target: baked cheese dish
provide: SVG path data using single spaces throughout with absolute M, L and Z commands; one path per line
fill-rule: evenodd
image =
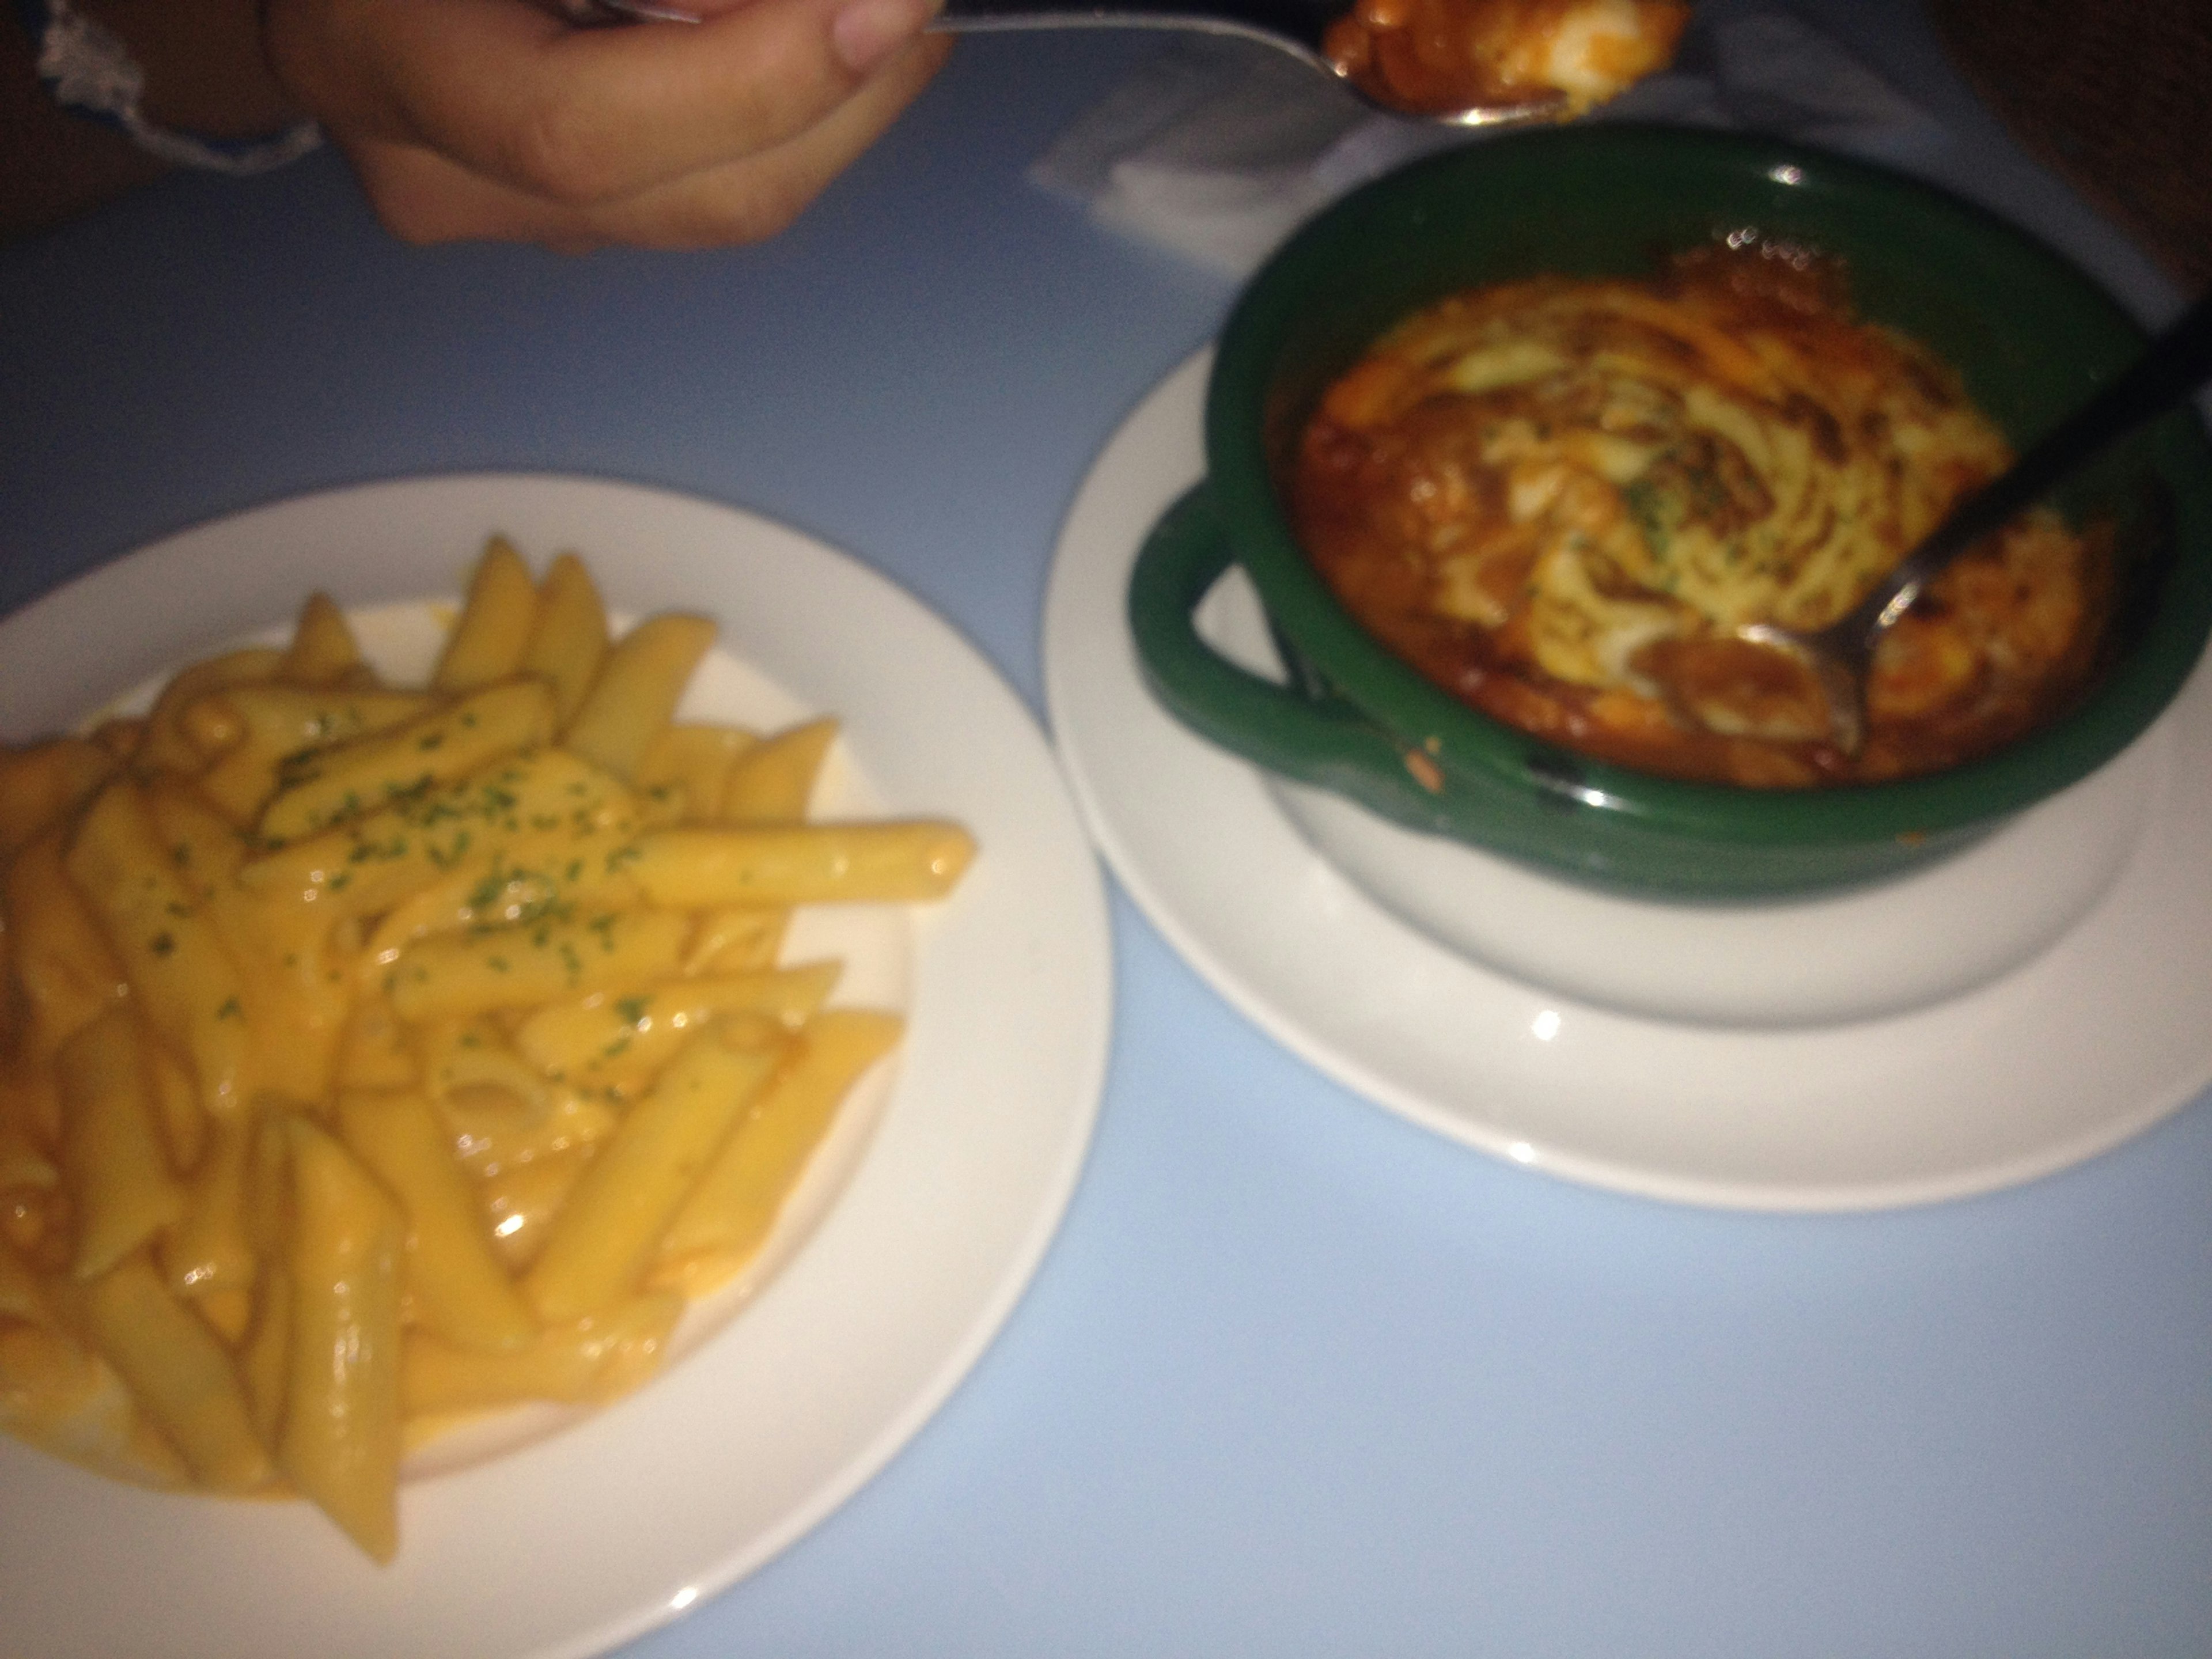
M 1930 350 L 1853 314 L 1841 265 L 1803 250 L 1742 237 L 1679 256 L 1656 281 L 1540 276 L 1453 295 L 1402 322 L 1328 390 L 1304 430 L 1289 489 L 1300 538 L 1335 592 L 1374 634 L 1436 681 L 1497 718 L 1589 753 L 1672 775 L 1760 786 L 1869 779 L 1933 771 L 1998 745 L 2043 719 L 2081 678 L 2094 642 L 2098 562 L 2087 542 L 2048 510 L 2029 514 L 1952 567 L 1883 641 L 1869 687 L 1869 737 L 1858 754 L 1840 753 L 1800 665 L 1740 636 L 1753 623 L 1812 630 L 1844 615 L 1970 491 L 2009 464 L 2008 443 Z

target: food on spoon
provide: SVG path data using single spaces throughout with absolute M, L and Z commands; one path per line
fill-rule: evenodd
M 649 1378 L 685 1305 L 754 1262 L 851 1086 L 898 1041 L 897 1015 L 827 1006 L 839 963 L 775 964 L 792 904 L 909 902 L 949 892 L 974 852 L 957 824 L 808 823 L 806 807 L 836 726 L 817 720 L 772 737 L 672 720 L 713 629 L 698 617 L 649 617 L 615 641 L 582 563 L 564 555 L 539 583 L 511 546 L 493 541 L 428 689 L 380 685 L 335 605 L 311 598 L 288 649 L 237 652 L 182 671 L 143 718 L 0 753 L 0 1427 L 94 1470 L 165 1487 L 308 1497 L 377 1560 L 394 1553 L 400 1453 L 462 1413 L 537 1400 L 599 1404 Z
M 1686 0 L 1359 0 L 1324 33 L 1322 52 L 1337 70 L 1382 103 L 1412 113 L 1451 113 L 1479 106 L 1518 103 L 1564 95 L 1563 115 L 1576 116 L 1668 65 L 1690 15 Z
M 2049 509 L 2028 513 L 1953 565 L 1881 641 L 1868 687 L 1869 734 L 1855 756 L 1836 748 L 1818 691 L 1794 659 L 1737 637 L 1751 623 L 1812 631 L 1844 614 L 1966 495 L 2010 463 L 2008 445 L 1942 362 L 1920 344 L 1853 314 L 1841 265 L 1809 251 L 1743 234 L 1678 255 L 1654 281 L 1540 276 L 1455 295 L 1402 321 L 1328 390 L 1302 434 L 1287 490 L 1300 540 L 1337 596 L 1381 641 L 1438 684 L 1492 717 L 1584 753 L 1661 774 L 1759 787 L 1867 781 L 1933 772 L 1995 749 L 2053 715 L 2083 684 L 2099 635 L 2106 560 Z

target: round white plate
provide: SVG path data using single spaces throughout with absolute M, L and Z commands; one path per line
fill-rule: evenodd
M 1048 597 L 1044 647 L 1048 706 L 1062 762 L 1097 842 L 1139 906 L 1201 975 L 1272 1036 L 1347 1086 L 1455 1140 L 1576 1180 L 1680 1201 L 1771 1210 L 1843 1210 L 1926 1202 L 2021 1182 L 2095 1154 L 2182 1107 L 2212 1079 L 2212 1025 L 2203 1001 L 2212 978 L 2212 680 L 2201 670 L 2153 737 L 2164 756 L 2142 784 L 2149 796 L 2131 854 L 2061 936 L 1993 981 L 1923 1008 L 1843 1024 L 1735 1028 L 1621 1013 L 1480 964 L 1403 921 L 1317 854 L 1257 770 L 1177 725 L 1146 690 L 1123 615 L 1129 571 L 1154 519 L 1203 471 L 1200 420 L 1208 358 L 1201 354 L 1164 380 L 1127 420 L 1085 480 L 1064 527 Z M 1946 883 L 1972 882 L 1972 852 L 1927 878 L 1942 900 Z
M 975 833 L 981 852 L 951 902 L 923 909 L 864 975 L 874 993 L 906 1002 L 909 1027 L 885 1101 L 833 1162 L 845 1166 L 779 1272 L 722 1322 L 686 1321 L 691 1350 L 627 1400 L 501 1455 L 426 1458 L 402 1485 L 399 1557 L 380 1570 L 307 1505 L 155 1495 L 88 1475 L 0 1437 L 0 1649 L 11 1659 L 152 1654 L 243 1659 L 446 1653 L 489 1659 L 592 1655 L 672 1617 L 757 1566 L 831 1511 L 899 1450 L 972 1366 L 1026 1285 L 1065 1208 L 1089 1141 L 1103 1078 L 1110 1015 L 1109 938 L 1098 870 L 1042 735 L 1017 697 L 968 644 L 902 591 L 842 554 L 737 509 L 621 483 L 521 475 L 409 480 L 334 491 L 252 511 L 159 542 L 0 622 L 0 736 L 13 741 L 67 726 L 125 687 L 292 615 L 312 586 L 355 610 L 456 591 L 490 531 L 509 534 L 532 560 L 581 551 L 616 611 L 696 611 L 715 619 L 729 658 L 705 675 L 687 714 L 775 723 L 802 710 L 839 714 L 855 795 L 890 813 L 955 817 Z

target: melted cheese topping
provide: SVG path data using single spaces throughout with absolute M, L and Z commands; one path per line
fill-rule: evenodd
M 1661 769 L 1763 783 L 1931 769 L 2014 731 L 2086 630 L 2081 546 L 2052 519 L 2033 519 L 1952 573 L 1885 648 L 1871 692 L 1874 714 L 1943 727 L 1876 746 L 1863 766 L 1808 751 L 1791 763 L 1711 752 L 1711 736 L 1813 744 L 1826 734 L 1821 712 L 1759 679 L 1734 635 L 1753 623 L 1813 630 L 1844 615 L 1971 489 L 2008 464 L 2008 445 L 1938 359 L 1896 332 L 1856 321 L 1843 301 L 1839 269 L 1793 249 L 1717 248 L 1685 258 L 1662 283 L 1540 277 L 1455 295 L 1404 322 L 1328 392 L 1306 433 L 1293 494 L 1303 535 L 1340 596 L 1402 654 L 1490 712 L 1580 746 Z M 1700 696 L 1697 732 L 1671 716 L 1691 687 L 1729 695 Z M 1537 700 L 1493 684 L 1512 673 Z

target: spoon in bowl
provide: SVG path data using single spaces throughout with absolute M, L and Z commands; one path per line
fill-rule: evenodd
M 1554 120 L 1569 112 L 1569 99 L 1559 92 L 1504 102 L 1474 95 L 1444 107 L 1413 106 L 1396 98 L 1382 76 L 1358 75 L 1334 59 L 1323 44 L 1329 26 L 1351 11 L 1350 0 L 1113 0 L 1109 4 L 1087 0 L 945 0 L 944 9 L 930 27 L 935 31 L 957 33 L 1083 28 L 1149 28 L 1237 36 L 1269 45 L 1340 82 L 1363 100 L 1391 114 L 1464 127 L 1496 126 Z M 698 22 L 699 15 L 660 0 L 539 0 L 539 3 L 574 24 L 591 26 L 649 21 Z
M 1929 583 L 1966 550 L 1996 530 L 2114 441 L 2176 404 L 2212 377 L 2212 295 L 2208 294 L 2155 337 L 2129 368 L 2031 447 L 2011 467 L 1958 504 L 1944 520 L 1847 614 L 1818 630 L 1802 631 L 1769 623 L 1752 623 L 1737 630 L 1736 638 L 1794 659 L 1810 676 L 1825 703 L 1833 741 L 1847 754 L 1856 754 L 1864 739 L 1866 684 L 1880 641 L 1924 593 Z

